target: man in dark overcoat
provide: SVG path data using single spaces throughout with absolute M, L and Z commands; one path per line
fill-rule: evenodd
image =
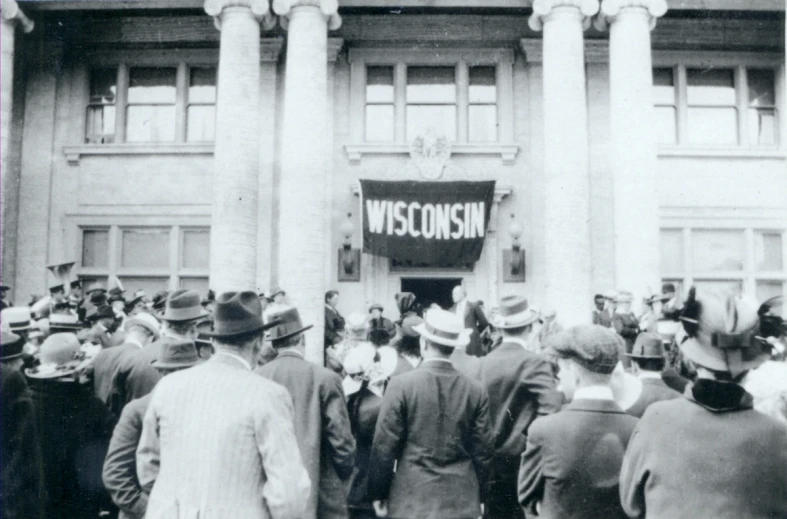
M 464 323 L 464 327 L 471 330 L 470 342 L 465 349 L 466 353 L 469 355 L 480 357 L 486 354 L 480 336 L 480 334 L 489 327 L 489 323 L 481 307 L 480 303 L 469 301 L 463 286 L 459 285 L 452 290 L 452 298 L 455 304 L 448 310 L 459 316 Z
M 425 322 L 415 328 L 421 335 L 421 349 L 423 361 L 417 369 L 392 378 L 386 391 L 374 434 L 369 475 L 369 495 L 379 516 L 387 516 L 396 519 L 426 518 L 439 519 L 476 519 L 480 516 L 493 448 L 488 395 L 481 384 L 459 373 L 451 364 L 450 356 L 454 348 L 463 347 L 469 342 L 470 331 L 465 329 L 460 318 L 453 313 L 434 308 L 426 313 Z
M 500 312 L 494 320 L 494 327 L 502 332 L 502 344 L 480 359 L 479 378 L 489 393 L 490 413 L 494 438 L 495 455 L 491 466 L 488 498 L 484 516 L 488 518 L 513 519 L 524 516 L 517 497 L 517 477 L 521 455 L 525 449 L 528 428 L 536 417 L 551 414 L 558 411 L 562 402 L 562 396 L 557 390 L 552 368 L 545 358 L 527 350 L 529 336 L 533 325 L 539 318 L 538 312 L 528 307 L 528 300 L 524 297 L 512 295 L 504 297 L 500 302 Z
M 764 340 L 755 306 L 736 296 L 713 292 L 699 293 L 693 287 L 681 312 L 681 320 L 688 338 L 680 345 L 685 356 L 697 365 L 697 380 L 687 388 L 682 398 L 651 404 L 639 423 L 624 457 L 620 478 L 620 500 L 630 518 L 736 518 L 759 519 L 787 517 L 787 427 L 776 420 L 753 409 L 753 397 L 739 384 L 748 372 L 769 359 L 772 346 Z
M 325 312 L 324 335 L 324 346 L 326 349 L 342 341 L 345 325 L 345 321 L 336 308 L 339 300 L 339 293 L 335 290 L 329 290 L 325 295 Z
M 312 483 L 310 495 L 304 497 L 307 501 L 306 511 L 301 519 L 323 519 L 346 518 L 348 514 L 347 499 L 349 480 L 354 466 L 355 448 L 341 378 L 333 371 L 305 360 L 304 332 L 313 326 L 303 326 L 297 308 L 289 308 L 270 314 L 268 323 L 277 323 L 270 331 L 271 342 L 278 354 L 273 360 L 257 368 L 254 372 L 285 387 L 293 399 L 295 433 L 304 463 Z
M 632 352 L 629 356 L 632 362 L 632 372 L 642 381 L 642 389 L 637 399 L 632 406 L 626 409 L 627 413 L 640 418 L 648 407 L 655 402 L 679 398 L 681 394 L 669 387 L 662 378 L 662 373 L 666 360 L 661 336 L 652 332 L 642 332 L 636 339 Z

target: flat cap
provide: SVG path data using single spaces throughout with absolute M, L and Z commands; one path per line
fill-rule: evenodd
M 553 337 L 548 343 L 546 353 L 562 358 L 572 360 L 588 370 L 596 373 L 611 374 L 614 370 L 619 358 L 619 353 L 623 348 L 622 338 L 614 332 L 605 327 L 598 325 L 580 325 L 569 328 Z

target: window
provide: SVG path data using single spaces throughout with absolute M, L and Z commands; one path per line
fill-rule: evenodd
M 134 143 L 165 143 L 208 142 L 214 140 L 215 130 L 216 68 L 199 66 L 190 67 L 183 63 L 171 66 L 130 66 L 123 64 L 113 67 L 92 68 L 90 72 L 90 95 L 87 113 L 85 142 L 89 144 Z
M 367 68 L 366 102 L 365 123 L 367 141 L 389 142 L 394 140 L 394 126 L 395 122 L 393 70 L 393 66 L 376 66 Z
M 406 107 L 406 141 L 411 141 L 430 130 L 436 135 L 445 135 L 450 141 L 455 141 L 457 136 L 457 107 L 455 75 L 455 67 L 430 67 L 415 66 L 407 68 Z
M 498 140 L 497 129 L 497 94 L 495 68 L 490 66 L 470 67 L 469 76 L 469 141 L 474 142 L 493 142 Z
M 659 144 L 671 145 L 708 146 L 777 146 L 779 142 L 776 67 L 734 65 L 730 60 L 711 60 L 701 63 L 686 59 L 679 64 L 668 67 L 657 67 L 653 69 L 653 83 L 654 121 Z
M 85 227 L 81 228 L 82 252 L 79 278 L 86 280 L 105 280 L 112 275 L 118 275 L 128 294 L 138 289 L 144 289 L 149 294 L 162 290 L 173 290 L 177 288 L 190 288 L 198 290 L 201 294 L 207 292 L 210 233 L 209 228 L 178 226 L 109 226 L 105 227 Z
M 712 229 L 708 228 L 661 228 L 661 273 L 664 281 L 673 283 L 685 289 L 693 285 L 701 288 L 731 291 L 735 293 L 752 295 L 760 302 L 777 295 L 783 295 L 787 289 L 787 274 L 785 262 L 785 230 L 764 230 L 753 228 Z

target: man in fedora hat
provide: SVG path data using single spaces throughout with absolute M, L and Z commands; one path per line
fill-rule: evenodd
M 483 347 L 480 336 L 489 326 L 487 319 L 479 302 L 472 302 L 467 299 L 466 291 L 462 285 L 456 285 L 452 292 L 452 297 L 454 304 L 449 310 L 461 317 L 465 327 L 471 330 L 471 335 L 470 342 L 464 350 L 470 355 L 480 357 L 487 353 Z
M 103 348 L 108 348 L 119 344 L 118 339 L 113 340 L 113 335 L 116 330 L 117 324 L 115 312 L 109 304 L 102 304 L 98 306 L 93 306 L 88 309 L 85 316 L 86 321 L 93 324 L 90 328 L 85 330 L 79 334 L 80 341 L 99 345 Z
M 131 299 L 125 305 L 124 311 L 129 317 L 133 317 L 146 309 L 148 302 L 147 295 L 144 289 L 140 289 L 135 291 Z
M 417 367 L 422 360 L 420 350 L 420 334 L 414 329 L 423 323 L 423 319 L 414 314 L 406 316 L 398 327 L 398 332 L 394 341 L 390 344 L 396 351 L 398 355 L 396 368 L 391 376 L 396 376 L 411 371 Z
M 625 355 L 631 352 L 637 336 L 640 332 L 639 321 L 632 311 L 631 307 L 633 300 L 633 294 L 628 291 L 617 291 L 615 298 L 615 312 L 612 317 L 612 323 L 615 330 L 624 340 L 624 346 L 620 353 L 622 362 L 627 369 L 630 368 L 630 359 Z
M 525 448 L 528 428 L 535 418 L 558 412 L 563 399 L 557 391 L 552 368 L 546 359 L 528 350 L 528 341 L 534 324 L 539 318 L 538 312 L 529 307 L 527 298 L 516 295 L 501 298 L 500 311 L 493 320 L 493 326 L 502 332 L 502 344 L 480 359 L 479 378 L 489 394 L 490 412 L 494 442 L 494 457 L 490 469 L 490 486 L 484 516 L 488 518 L 513 519 L 524 516 L 517 497 L 517 479 L 520 457 Z
M 688 338 L 680 344 L 682 351 L 697 367 L 697 380 L 684 391 L 684 397 L 652 404 L 641 419 L 623 459 L 621 474 L 620 498 L 628 517 L 653 517 L 657 518 L 698 517 L 753 518 L 787 517 L 787 427 L 753 408 L 753 398 L 740 384 L 748 372 L 769 359 L 771 345 L 764 340 L 756 305 L 734 295 L 711 291 L 699 293 L 692 287 L 681 312 L 681 321 Z
M 642 332 L 637 338 L 632 351 L 629 355 L 632 362 L 632 373 L 640 378 L 642 382 L 642 390 L 636 402 L 630 407 L 626 409 L 627 413 L 640 418 L 648 407 L 655 402 L 677 398 L 682 395 L 669 387 L 662 379 L 662 373 L 666 361 L 662 339 L 658 334 L 650 332 Z
M 276 358 L 256 369 L 256 373 L 289 389 L 295 411 L 295 431 L 301 454 L 312 482 L 311 494 L 302 497 L 306 502 L 306 509 L 301 518 L 306 519 L 346 518 L 348 513 L 346 500 L 349 481 L 354 465 L 355 445 L 351 430 L 341 378 L 333 371 L 304 360 L 305 345 L 303 333 L 313 325 L 303 326 L 297 309 L 291 308 L 278 313 L 270 314 L 268 322 L 273 325 L 270 331 L 270 339 L 278 354 Z
M 0 310 L 13 306 L 12 302 L 6 300 L 7 295 L 10 290 L 10 286 L 0 284 Z
M 302 519 L 310 484 L 297 444 L 293 422 L 292 401 L 285 388 L 253 373 L 252 369 L 262 347 L 264 331 L 271 326 L 262 322 L 260 301 L 253 291 L 221 293 L 217 295 L 212 336 L 216 352 L 209 360 L 197 366 L 163 378 L 152 395 L 143 423 L 142 434 L 137 452 L 137 471 L 141 488 L 149 495 L 145 519 L 167 519 L 175 517 L 209 517 L 243 519 L 266 517 Z
M 114 503 L 119 509 L 119 519 L 144 519 L 148 496 L 143 492 L 137 476 L 136 463 L 136 452 L 141 435 L 143 422 L 152 394 L 132 401 L 124 407 L 113 433 L 103 467 L 102 479 Z M 191 367 L 200 362 L 194 342 L 176 339 L 167 339 L 161 345 L 158 358 L 151 364 L 163 376 Z M 140 326 L 130 322 L 131 327 Z
M 330 347 L 342 341 L 342 334 L 345 329 L 345 321 L 337 309 L 339 298 L 339 292 L 335 290 L 328 290 L 325 295 L 325 314 L 324 337 L 324 346 L 326 350 Z
M 263 313 L 263 318 L 267 322 L 272 314 L 279 313 L 287 309 L 291 308 L 286 299 L 286 292 L 280 287 L 276 287 L 271 294 L 271 303 L 267 305 Z
M 621 339 L 615 332 L 599 325 L 582 325 L 569 328 L 549 341 L 548 352 L 558 358 L 559 372 L 559 387 L 571 402 L 558 413 L 536 419 L 530 426 L 519 472 L 519 500 L 528 517 L 600 519 L 625 519 L 618 495 L 618 478 L 622 457 L 638 419 L 625 413 L 615 402 L 611 384 L 612 376 L 618 362 Z
M 488 396 L 482 385 L 457 372 L 449 358 L 454 348 L 463 348 L 469 343 L 471 331 L 464 327 L 462 317 L 439 308 L 426 312 L 424 323 L 414 328 L 421 334 L 421 352 L 424 360 L 417 369 L 392 378 L 384 396 L 373 440 L 368 488 L 377 513 L 380 517 L 403 518 L 427 517 L 436 519 L 476 518 L 480 515 L 493 448 Z

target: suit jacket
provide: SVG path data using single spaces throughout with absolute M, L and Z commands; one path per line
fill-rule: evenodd
M 639 422 L 623 461 L 620 479 L 620 497 L 624 508 L 630 518 L 679 519 L 709 518 L 728 519 L 761 519 L 787 516 L 787 428 L 775 420 L 751 408 L 751 396 L 737 408 L 720 411 L 707 408 L 693 400 L 689 386 L 685 397 L 653 404 Z
M 530 427 L 526 450 L 522 457 L 519 475 L 519 499 L 528 517 L 592 519 L 626 518 L 619 500 L 618 478 L 622 459 L 637 419 L 627 414 L 612 401 L 592 399 L 579 399 L 568 404 L 559 413 L 537 419 Z M 540 514 L 535 513 L 537 502 L 541 503 Z
M 374 513 L 372 504 L 368 497 L 368 480 L 370 457 L 376 423 L 382 404 L 382 398 L 368 389 L 364 388 L 358 392 L 348 397 L 347 403 L 349 416 L 353 434 L 356 442 L 356 452 L 354 468 L 352 473 L 347 501 L 350 508 L 361 509 Z
M 680 398 L 681 394 L 667 386 L 661 378 L 642 378 L 642 390 L 638 398 L 632 406 L 626 410 L 627 413 L 638 418 L 642 417 L 648 407 L 655 402 L 673 399 Z
M 119 519 L 143 519 L 147 506 L 148 496 L 142 489 L 137 477 L 136 462 L 136 452 L 142 432 L 143 420 L 152 396 L 149 394 L 144 397 L 133 401 L 125 406 L 111 438 L 106 458 L 104 462 L 102 479 L 113 501 L 119 508 Z
M 481 359 L 475 356 L 468 354 L 463 348 L 455 348 L 450 358 L 451 362 L 457 371 L 474 380 L 480 380 L 480 369 Z
M 224 518 L 243 519 L 274 518 L 301 519 L 310 485 L 295 439 L 291 401 L 286 389 L 252 373 L 239 359 L 219 353 L 203 364 L 171 374 L 163 378 L 152 395 L 143 423 L 142 434 L 137 452 L 137 471 L 140 484 L 149 495 L 146 519 L 193 519 Z
M 2 462 L 0 469 L 0 487 L 2 491 L 2 519 L 38 519 L 42 518 L 43 482 L 42 460 L 33 404 L 24 375 L 18 370 L 0 364 L 0 396 L 2 403 L 0 418 L 0 458 Z
M 448 362 L 440 360 L 427 360 L 416 369 L 392 379 L 386 391 L 376 426 L 370 462 L 369 495 L 371 500 L 388 499 L 388 510 L 390 518 L 449 519 L 477 518 L 480 514 L 481 494 L 486 484 L 493 448 L 488 395 L 481 384 L 462 375 Z
M 294 351 L 281 351 L 276 359 L 256 369 L 257 373 L 287 388 L 293 400 L 295 433 L 312 485 L 311 493 L 306 500 L 307 504 L 306 511 L 299 517 L 320 519 L 346 517 L 348 513 L 346 501 L 350 477 L 354 468 L 355 444 L 351 430 L 341 379 L 336 373 L 307 361 Z
M 93 384 L 95 396 L 106 405 L 110 406 L 110 398 L 113 392 L 114 380 L 121 358 L 124 354 L 134 352 L 140 349 L 138 345 L 131 343 L 125 343 L 120 346 L 114 346 L 102 349 L 95 357 L 92 364 L 93 374 Z
M 337 343 L 342 340 L 342 336 L 340 332 L 344 330 L 345 322 L 336 309 L 326 304 L 325 310 L 324 342 L 326 347 Z
M 112 393 L 110 397 L 110 409 L 116 416 L 120 415 L 124 406 L 128 403 L 150 393 L 161 378 L 159 371 L 150 364 L 159 356 L 160 343 L 154 342 L 141 349 L 133 348 L 126 349 L 120 356 L 114 378 Z
M 630 353 L 632 350 L 634 342 L 639 332 L 639 322 L 634 315 L 630 313 L 628 314 L 615 313 L 612 318 L 613 325 L 618 334 L 622 337 L 626 343 L 626 353 Z
M 470 342 L 465 349 L 469 355 L 480 357 L 486 354 L 481 343 L 480 337 L 480 333 L 490 326 L 478 302 L 467 301 L 465 306 L 464 317 L 464 327 L 472 330 Z M 456 313 L 458 305 L 454 304 L 449 311 Z
M 395 368 L 391 376 L 392 377 L 400 375 L 411 371 L 415 369 L 411 363 L 405 358 L 401 355 L 397 355 L 397 363 Z

